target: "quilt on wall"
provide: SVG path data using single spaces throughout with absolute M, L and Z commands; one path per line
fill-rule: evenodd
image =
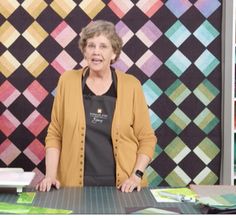
M 221 0 L 138 0 L 134 1 L 126 0 L 17 0 L 5 0 L 0 2 L 0 50 L 1 54 L 0 63 L 0 167 L 22 167 L 27 171 L 33 171 L 37 174 L 32 184 L 38 183 L 45 173 L 44 152 L 44 141 L 50 120 L 50 116 L 55 90 L 59 76 L 66 70 L 83 66 L 84 62 L 77 45 L 81 28 L 88 24 L 92 19 L 105 19 L 115 23 L 117 31 L 125 43 L 119 60 L 115 63 L 115 67 L 134 75 L 141 81 L 149 109 L 153 129 L 158 137 L 154 159 L 146 171 L 151 188 L 159 185 L 176 186 L 185 186 L 190 183 L 203 184 L 215 184 L 219 183 L 221 139 L 221 28 Z

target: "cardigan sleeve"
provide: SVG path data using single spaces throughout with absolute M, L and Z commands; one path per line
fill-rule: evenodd
M 55 148 L 61 149 L 62 136 L 62 132 L 63 108 L 63 97 L 62 93 L 63 87 L 62 77 L 60 77 L 56 90 L 56 94 L 54 100 L 51 115 L 51 121 L 48 128 L 47 135 L 45 140 L 46 148 L 53 147 L 57 147 Z
M 140 154 L 144 154 L 146 155 L 152 160 L 157 139 L 155 135 L 154 131 L 151 126 L 150 118 L 147 105 L 142 88 L 141 84 L 137 79 L 137 83 L 135 87 L 134 94 L 134 123 L 133 125 L 134 131 L 139 143 L 138 153 Z

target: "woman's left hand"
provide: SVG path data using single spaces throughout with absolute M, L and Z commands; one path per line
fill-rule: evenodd
M 141 190 L 141 178 L 138 177 L 134 174 L 133 173 L 130 177 L 117 187 L 119 189 L 123 192 L 132 192 L 136 187 L 138 192 L 139 191 Z

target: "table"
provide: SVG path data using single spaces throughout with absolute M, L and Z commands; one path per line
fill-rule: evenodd
M 162 209 L 175 208 L 182 213 L 187 214 L 197 214 L 201 213 L 199 207 L 191 203 L 161 203 L 156 201 L 148 188 L 144 188 L 139 192 L 135 191 L 131 193 L 123 193 L 114 187 L 84 187 L 82 188 L 62 188 L 58 190 L 54 189 L 49 192 L 37 192 L 36 196 L 32 204 L 33 206 L 37 206 L 41 207 L 62 209 L 73 210 L 73 213 L 78 214 L 125 214 L 135 210 L 144 208 L 149 207 L 154 207 Z M 16 193 L 0 193 L 0 202 L 16 203 L 18 197 Z M 31 189 L 27 189 L 24 191 L 36 191 Z

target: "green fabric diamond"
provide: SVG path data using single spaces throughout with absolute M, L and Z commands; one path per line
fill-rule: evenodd
M 165 179 L 166 182 L 172 187 L 185 187 L 191 180 L 187 174 L 179 167 L 177 166 Z
M 191 151 L 183 141 L 178 137 L 177 137 L 164 149 L 165 153 L 177 163 L 178 163 Z
M 179 133 L 183 131 L 182 130 L 186 128 L 186 127 L 191 121 L 178 107 L 170 116 L 166 121 L 166 123 L 172 130 L 178 134 L 181 134 Z
M 194 179 L 193 181 L 197 184 L 204 185 L 209 185 L 216 184 L 216 183 L 218 179 L 217 175 L 213 172 L 207 167 L 205 167 Z
M 193 92 L 198 99 L 205 105 L 207 106 L 219 93 L 219 90 L 211 83 L 206 79 L 193 91 Z
M 210 163 L 216 156 L 220 151 L 220 149 L 208 138 L 206 138 L 192 151 L 206 164 Z
M 160 178 L 160 174 L 159 176 L 156 171 L 150 166 L 145 170 L 145 173 L 147 177 L 148 183 L 148 187 L 152 188 L 156 188 L 163 180 L 161 176 Z
M 207 134 L 212 131 L 219 122 L 219 119 L 207 108 L 205 108 L 194 120 L 193 122 L 203 131 Z
M 191 92 L 181 81 L 177 79 L 165 92 L 165 93 L 177 106 L 181 104 L 190 94 Z

